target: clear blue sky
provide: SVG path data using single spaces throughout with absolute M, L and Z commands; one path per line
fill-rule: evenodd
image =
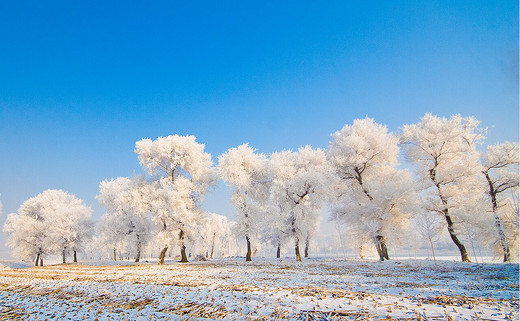
M 371 116 L 394 131 L 404 124 L 417 122 L 426 111 L 445 117 L 457 113 L 476 116 L 489 130 L 489 143 L 518 139 L 518 1 L 293 1 L 283 2 L 215 1 L 206 3 L 125 1 L 114 3 L 83 1 L 1 1 L 0 11 L 0 198 L 4 206 L 3 224 L 7 213 L 16 211 L 23 201 L 49 188 L 59 188 L 83 198 L 98 218 L 103 212 L 95 200 L 100 180 L 142 173 L 134 151 L 135 141 L 145 137 L 154 138 L 171 134 L 194 134 L 215 158 L 226 149 L 247 142 L 264 153 L 310 144 L 316 147 L 326 147 L 331 134 L 356 118 Z M 208 196 L 205 206 L 209 210 L 233 216 L 223 188 Z M 0 257 L 5 256 L 4 237 L 0 234 Z

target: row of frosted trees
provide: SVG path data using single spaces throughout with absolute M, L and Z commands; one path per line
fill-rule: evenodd
M 61 191 L 47 191 L 25 202 L 16 214 L 10 214 L 4 227 L 15 255 L 42 260 L 45 255 L 61 253 L 64 262 L 67 253 L 84 249 L 88 242 L 92 248 L 111 248 L 115 260 L 118 253 L 130 253 L 138 262 L 144 251 L 156 251 L 162 264 L 169 249 L 179 249 L 181 262 L 187 262 L 190 253 L 206 257 L 232 255 L 241 246 L 248 262 L 258 245 L 271 247 L 280 258 L 281 247 L 294 246 L 296 261 L 308 255 L 309 247 L 316 238 L 323 207 L 327 206 L 332 214 L 331 218 L 348 234 L 357 248 L 373 244 L 381 260 L 389 259 L 388 244 L 397 245 L 411 235 L 410 226 L 421 234 L 433 250 L 433 240 L 445 229 L 460 253 L 462 261 L 470 261 L 464 240 L 476 241 L 489 246 L 507 262 L 518 252 L 518 144 L 509 142 L 488 147 L 484 153 L 479 153 L 478 148 L 485 136 L 476 119 L 457 115 L 447 119 L 427 114 L 416 124 L 403 126 L 399 134 L 389 133 L 386 127 L 369 118 L 356 120 L 334 134 L 327 150 L 317 149 L 306 146 L 294 151 L 275 152 L 269 155 L 258 153 L 247 144 L 230 149 L 218 157 L 218 164 L 214 166 L 211 156 L 193 136 L 172 136 L 137 141 L 135 150 L 146 175 L 130 178 L 122 177 L 101 182 L 98 200 L 107 209 L 94 232 L 89 210 L 81 201 Z M 219 178 L 232 187 L 231 201 L 236 209 L 236 220 L 229 223 L 224 216 L 203 212 L 200 207 L 202 198 Z M 398 165 L 400 155 L 404 156 L 411 168 Z M 94 241 L 87 242 L 94 233 Z

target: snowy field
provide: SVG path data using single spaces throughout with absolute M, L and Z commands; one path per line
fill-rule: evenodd
M 259 320 L 291 319 L 296 320 L 394 320 L 519 320 L 518 264 L 464 263 L 450 261 L 408 260 L 382 262 L 364 260 L 312 259 L 298 263 L 286 260 L 258 260 L 247 263 L 238 258 L 181 264 L 171 261 L 161 266 L 150 263 L 132 264 L 120 261 L 117 265 L 105 265 L 101 262 L 84 265 L 55 265 L 43 267 L 29 267 L 23 263 L 7 262 L 0 263 L 0 319 L 5 320 L 194 320 L 200 319 Z

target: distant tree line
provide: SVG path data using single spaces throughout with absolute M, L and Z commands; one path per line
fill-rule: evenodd
M 161 265 L 170 249 L 177 249 L 180 262 L 187 262 L 190 254 L 202 259 L 240 254 L 249 262 L 259 247 L 270 248 L 280 257 L 281 247 L 293 246 L 296 260 L 309 256 L 309 249 L 316 240 L 323 207 L 328 206 L 332 219 L 362 255 L 363 248 L 369 245 L 374 247 L 381 261 L 389 259 L 389 248 L 410 241 L 410 235 L 420 235 L 435 256 L 434 243 L 445 230 L 464 261 L 470 262 L 466 242 L 476 243 L 490 248 L 507 263 L 518 254 L 519 209 L 518 204 L 518 143 L 507 142 L 490 146 L 482 153 L 478 148 L 485 138 L 485 131 L 475 118 L 457 115 L 447 118 L 426 114 L 419 123 L 403 126 L 399 133 L 389 133 L 387 127 L 369 118 L 358 119 L 334 133 L 327 149 L 314 149 L 307 145 L 295 151 L 286 150 L 265 155 L 246 144 L 231 148 L 217 158 L 217 165 L 195 137 L 174 135 L 137 141 L 135 151 L 145 173 L 135 177 L 122 177 L 101 182 L 98 200 L 107 211 L 96 225 L 92 222 L 90 209 L 79 199 L 60 190 L 48 190 L 24 202 L 16 213 L 9 214 L 3 229 L 8 236 L 8 244 L 17 258 L 34 260 L 35 265 L 43 265 L 43 260 L 50 255 L 60 255 L 64 263 L 70 254 L 76 263 L 78 251 L 87 256 L 93 252 L 111 253 L 114 259 L 131 256 L 138 263 L 144 252 L 158 256 Z M 236 220 L 229 222 L 225 216 L 204 212 L 200 205 L 203 198 L 218 180 L 226 182 L 232 189 L 231 201 L 236 210 Z M 409 167 L 398 163 L 401 158 Z

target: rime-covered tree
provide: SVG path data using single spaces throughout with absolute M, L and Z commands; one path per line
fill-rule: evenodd
M 119 245 L 119 250 L 133 251 L 135 258 L 135 262 L 139 262 L 141 256 L 142 248 L 147 245 L 153 233 L 153 224 L 149 216 L 150 208 L 148 199 L 152 185 L 148 184 L 144 179 L 138 177 L 133 179 L 123 177 L 111 180 L 106 180 L 100 183 L 100 193 L 97 197 L 99 201 L 106 209 L 106 213 L 102 219 L 100 229 L 103 237 L 108 244 Z
M 66 252 L 69 248 L 76 249 L 81 247 L 81 243 L 85 241 L 91 227 L 91 210 L 78 198 L 61 190 L 47 190 L 25 201 L 20 207 L 17 214 L 9 214 L 3 229 L 8 235 L 8 245 L 13 251 L 15 256 L 26 259 L 36 256 L 35 265 L 43 265 L 43 260 L 45 256 L 53 254 L 62 254 L 64 264 Z
M 508 210 L 506 202 L 507 202 L 506 191 L 516 189 L 519 185 L 518 165 L 519 163 L 519 148 L 517 143 L 506 142 L 502 144 L 488 146 L 487 151 L 483 158 L 483 167 L 482 172 L 485 178 L 488 187 L 487 191 L 494 219 L 494 224 L 498 237 L 498 242 L 503 253 L 503 262 L 509 262 L 511 258 L 510 244 L 513 237 L 507 238 L 505 224 L 501 214 Z
M 436 263 L 436 259 L 434 243 L 440 238 L 441 233 L 444 228 L 443 222 L 441 217 L 435 213 L 428 211 L 424 211 L 414 216 L 415 221 L 416 229 L 419 235 L 426 239 L 430 248 L 435 263 Z
M 159 256 L 159 264 L 163 263 L 167 249 L 172 244 L 178 244 L 181 250 L 181 262 L 187 262 L 185 239 L 192 237 L 196 231 L 199 212 L 197 209 L 198 203 L 209 187 L 214 181 L 211 154 L 204 152 L 204 144 L 197 143 L 195 136 L 187 136 L 171 135 L 166 137 L 160 137 L 153 141 L 149 139 L 143 139 L 137 142 L 135 151 L 142 166 L 156 181 L 156 188 L 150 195 L 151 210 L 155 220 L 161 227 L 160 235 L 164 245 Z
M 402 137 L 407 158 L 416 166 L 418 177 L 422 183 L 423 205 L 426 210 L 438 213 L 445 219 L 449 235 L 460 252 L 462 261 L 470 261 L 466 248 L 459 238 L 456 223 L 464 218 L 456 216 L 458 211 L 463 212 L 462 208 L 469 198 L 479 195 L 479 184 L 475 182 L 480 170 L 479 157 L 475 147 L 478 141 L 484 138 L 479 127 L 479 122 L 473 117 L 464 118 L 459 115 L 452 116 L 448 119 L 426 114 L 419 123 L 403 126 Z
M 223 154 L 218 157 L 219 164 L 217 169 L 220 178 L 232 186 L 233 190 L 231 200 L 237 210 L 237 223 L 236 230 L 246 241 L 247 250 L 246 255 L 246 261 L 251 261 L 252 250 L 251 241 L 258 241 L 258 235 L 262 224 L 261 217 L 263 206 L 268 196 L 268 182 L 269 180 L 265 155 L 255 153 L 255 150 L 246 143 L 235 148 L 231 148 Z
M 234 236 L 231 235 L 230 225 L 226 217 L 224 216 L 213 213 L 206 212 L 201 214 L 201 219 L 199 222 L 200 227 L 195 239 L 193 240 L 191 248 L 191 253 L 207 259 L 217 257 L 223 257 L 229 254 L 235 248 Z
M 334 169 L 338 185 L 335 189 L 337 194 L 333 203 L 333 217 L 342 221 L 346 224 L 353 226 L 350 230 L 359 232 L 358 239 L 372 239 L 381 260 L 389 259 L 387 244 L 388 239 L 398 240 L 402 230 L 407 227 L 414 196 L 411 177 L 407 170 L 399 170 L 395 168 L 397 164 L 399 151 L 398 142 L 398 137 L 388 132 L 386 126 L 378 124 L 371 118 L 353 120 L 353 124 L 344 126 L 343 129 L 333 134 L 327 156 Z
M 324 152 L 320 149 L 312 149 L 309 145 L 301 148 L 296 152 L 289 151 L 275 152 L 270 157 L 270 167 L 273 178 L 271 190 L 271 201 L 273 205 L 280 208 L 281 215 L 270 216 L 271 220 L 280 220 L 283 234 L 294 240 L 296 260 L 301 261 L 300 246 L 305 244 L 305 255 L 308 256 L 308 247 L 315 235 L 321 216 L 321 209 L 327 195 L 330 177 L 330 168 Z

